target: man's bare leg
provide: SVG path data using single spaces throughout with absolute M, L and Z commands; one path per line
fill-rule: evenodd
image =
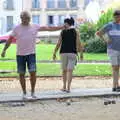
M 19 75 L 21 87 L 22 87 L 23 94 L 27 95 L 26 94 L 26 87 L 25 74 L 24 73 L 20 73 Z
M 30 72 L 30 77 L 31 89 L 31 96 L 35 97 L 34 96 L 35 91 L 36 79 L 36 72 Z

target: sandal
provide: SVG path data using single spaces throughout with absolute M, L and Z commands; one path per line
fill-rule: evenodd
M 63 92 L 66 92 L 66 89 L 59 89 Z
M 70 90 L 66 90 L 67 93 L 70 93 Z

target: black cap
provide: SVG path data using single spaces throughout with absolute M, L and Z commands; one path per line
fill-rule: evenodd
M 113 14 L 113 16 L 117 16 L 120 15 L 120 10 L 115 10 Z

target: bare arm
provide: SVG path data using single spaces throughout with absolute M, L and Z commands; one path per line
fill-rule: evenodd
M 104 42 L 109 43 L 112 41 L 107 39 L 106 40 L 105 35 L 102 31 L 103 30 L 100 30 L 96 32 L 96 35 L 100 37 Z
M 5 45 L 2 51 L 1 56 L 1 57 L 5 57 L 6 51 L 12 42 L 13 37 L 11 36 L 10 36 Z
M 56 54 L 61 45 L 62 41 L 62 38 L 60 34 L 58 42 L 54 50 L 53 55 L 53 60 L 57 59 L 56 58 Z
M 103 38 L 104 35 L 102 31 L 100 30 L 96 32 L 97 37 L 98 36 L 105 41 L 104 36 Z
M 39 31 L 55 31 L 59 30 L 64 29 L 64 26 L 57 26 L 51 27 L 47 26 L 45 27 L 40 27 Z
M 83 60 L 83 47 L 80 41 L 80 35 L 78 31 L 76 31 L 77 35 L 76 36 L 76 48 L 78 53 L 80 53 L 80 59 Z

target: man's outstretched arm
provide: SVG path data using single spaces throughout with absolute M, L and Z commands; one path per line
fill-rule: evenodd
M 39 31 L 55 31 L 59 30 L 64 29 L 64 26 L 52 26 L 54 27 L 50 26 L 42 26 L 44 27 L 40 27 Z

